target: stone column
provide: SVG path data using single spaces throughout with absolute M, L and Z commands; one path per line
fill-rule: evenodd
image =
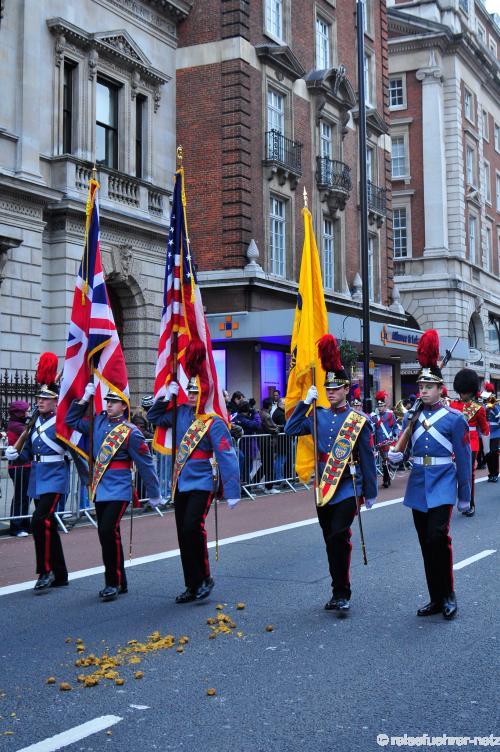
M 425 241 L 424 256 L 430 256 L 448 254 L 447 200 L 446 179 L 446 165 L 444 135 L 444 114 L 442 80 L 441 68 L 436 64 L 433 51 L 430 58 L 428 67 L 419 69 L 416 73 L 417 79 L 422 82 L 422 128 L 425 135 L 423 142 L 423 165 L 425 200 Z
M 40 66 L 42 29 L 44 25 L 41 15 L 43 4 L 36 0 L 25 0 L 21 10 L 22 23 L 20 31 L 17 78 L 16 123 L 16 130 L 19 135 L 17 147 L 16 172 L 18 176 L 40 182 L 44 181 L 40 172 L 39 158 L 40 146 L 38 137 L 40 126 L 40 94 L 41 90 L 39 70 Z

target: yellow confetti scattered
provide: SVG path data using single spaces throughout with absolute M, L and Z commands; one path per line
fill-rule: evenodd
M 115 684 L 119 686 L 120 686 L 124 685 L 125 681 L 123 678 L 118 678 L 115 680 Z
M 135 679 L 142 679 L 144 675 L 144 672 L 142 671 L 136 671 L 134 674 Z
M 72 642 L 72 638 L 71 637 L 67 637 L 66 639 L 65 637 L 65 641 L 66 643 L 70 643 Z
M 270 624 L 265 627 L 265 631 L 269 632 L 273 632 L 274 630 L 274 626 L 271 624 Z
M 217 604 L 216 606 L 216 610 L 223 610 L 224 608 L 223 604 Z
M 181 636 L 178 641 L 179 644 L 182 645 L 186 644 L 189 642 L 189 638 L 186 636 Z
M 72 689 L 71 685 L 69 683 L 65 682 L 61 682 L 59 686 L 60 691 L 71 691 Z
M 215 639 L 217 636 L 216 632 L 211 632 L 208 637 L 210 639 Z
M 81 638 L 77 638 L 76 641 L 77 644 L 83 644 L 83 639 Z
M 106 733 L 109 737 L 110 736 L 112 735 L 112 731 L 111 730 L 107 730 Z
M 16 717 L 16 713 L 15 712 L 11 712 L 10 716 L 14 718 Z
M 184 652 L 184 648 L 180 646 L 176 648 L 176 652 L 178 653 L 182 653 Z
M 12 735 L 15 733 L 12 731 L 6 731 L 5 730 L 4 735 Z
M 55 677 L 50 676 L 52 677 L 48 677 L 46 681 L 47 684 L 55 684 L 56 682 L 56 681 Z
M 241 602 L 240 602 L 236 604 L 236 606 L 237 610 L 241 610 L 245 609 L 245 603 Z
M 209 696 L 215 696 L 217 693 L 215 688 L 209 688 L 206 690 L 206 694 Z
M 130 665 L 131 664 L 140 664 L 142 659 L 137 656 L 131 656 L 128 661 Z
M 243 633 L 244 632 L 239 631 L 236 633 L 238 638 L 242 638 L 244 636 Z

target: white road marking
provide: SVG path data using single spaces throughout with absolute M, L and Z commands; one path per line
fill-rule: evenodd
M 99 717 L 56 735 L 17 751 L 20 752 L 53 752 L 83 739 L 100 731 L 105 730 L 123 720 L 121 717 L 113 715 L 108 715 Z
M 132 704 L 130 704 L 129 707 L 134 709 L 143 710 L 151 708 L 149 707 L 151 706 Z
M 455 570 L 459 570 L 475 562 L 495 553 L 496 553 L 496 550 L 485 550 L 481 552 L 461 561 L 454 564 L 453 569 Z
M 238 535 L 219 540 L 219 546 L 245 541 L 318 523 L 316 517 L 292 523 Z M 136 558 L 132 562 L 126 561 L 124 566 L 127 568 L 155 562 L 179 556 L 180 549 L 167 551 Z M 33 588 L 37 580 L 32 580 L 7 586 L 0 587 L 0 597 Z M 77 571 L 69 574 L 69 581 L 104 573 L 104 566 L 99 566 Z M 398 498 L 376 503 L 369 511 L 363 506 L 361 510 L 364 513 L 401 503 L 404 497 Z M 208 542 L 208 548 L 215 548 L 215 541 Z M 476 479 L 476 483 L 487 481 L 487 477 Z

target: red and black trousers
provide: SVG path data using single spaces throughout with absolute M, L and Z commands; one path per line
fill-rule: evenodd
M 181 492 L 177 490 L 175 496 L 175 517 L 182 565 L 186 587 L 192 589 L 198 588 L 204 580 L 210 577 L 210 570 L 205 522 L 213 496 L 211 492 L 204 490 L 196 490 L 185 492 Z
M 327 505 L 316 508 L 325 543 L 332 583 L 333 598 L 343 598 L 350 599 L 351 595 L 350 578 L 350 565 L 352 545 L 351 540 L 351 526 L 356 514 L 356 501 L 354 497 L 350 497 L 333 505 Z
M 124 556 L 121 538 L 120 523 L 127 506 L 128 501 L 98 501 L 95 505 L 99 540 L 101 545 L 103 562 L 105 569 L 105 582 L 106 586 L 127 588 L 127 583 L 124 565 Z
M 454 591 L 453 568 L 452 540 L 449 534 L 449 529 L 453 506 L 449 505 L 444 505 L 428 509 L 427 513 L 413 509 L 413 518 L 422 553 L 427 584 L 431 601 L 440 603 Z
M 32 518 L 32 532 L 35 544 L 36 558 L 36 570 L 39 575 L 47 574 L 52 571 L 57 581 L 66 581 L 68 577 L 67 569 L 57 523 L 54 513 L 62 495 L 58 493 L 45 493 L 35 500 L 35 508 Z

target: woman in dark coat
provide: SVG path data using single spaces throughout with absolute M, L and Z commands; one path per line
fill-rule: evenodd
M 31 464 L 18 459 L 8 463 L 8 473 L 13 483 L 14 489 L 10 513 L 10 518 L 24 516 L 20 519 L 10 519 L 10 536 L 25 537 L 30 533 L 30 518 L 28 518 L 30 502 L 28 495 L 28 486 Z M 16 400 L 9 405 L 9 421 L 7 427 L 8 445 L 13 447 L 25 429 L 30 404 L 23 400 Z

